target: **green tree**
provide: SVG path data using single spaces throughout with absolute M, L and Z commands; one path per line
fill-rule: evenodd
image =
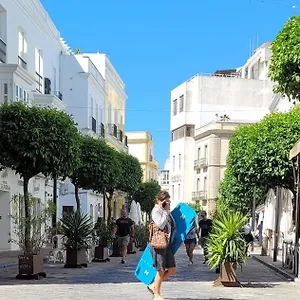
M 218 207 L 218 211 L 237 211 L 245 215 L 250 213 L 253 205 L 254 187 L 240 183 L 237 179 L 232 173 L 230 168 L 227 168 L 223 181 L 221 183 L 219 191 Z M 266 195 L 267 189 L 263 187 L 255 187 L 256 199 L 256 205 L 260 205 L 264 202 Z
M 140 185 L 142 181 L 142 177 L 143 175 L 141 167 L 139 162 L 138 159 L 124 152 L 120 152 L 119 154 L 121 173 L 119 185 L 119 189 L 124 192 L 129 193 L 127 194 L 131 195 L 137 190 Z
M 107 169 L 106 166 L 110 163 L 103 160 L 107 157 L 102 155 L 104 154 L 108 147 L 104 141 L 99 139 L 95 139 L 89 136 L 81 136 L 79 144 L 80 161 L 76 168 L 74 168 L 71 180 L 74 186 L 75 192 L 75 197 L 77 208 L 77 210 L 80 210 L 80 205 L 79 188 L 90 190 L 98 191 L 102 193 L 104 188 L 103 185 L 103 178 Z
M 25 216 L 26 220 L 24 234 L 24 248 L 26 253 L 32 253 L 32 247 L 30 242 L 31 236 L 31 224 L 30 201 L 28 189 L 29 180 L 40 173 L 42 173 L 47 176 L 57 174 L 64 177 L 72 174 L 73 166 L 78 163 L 78 132 L 73 121 L 68 115 L 63 112 L 50 109 L 34 107 L 31 108 L 19 102 L 11 104 L 5 104 L 0 107 L 0 165 L 6 168 L 10 168 L 20 175 L 23 180 L 24 206 Z
M 161 189 L 160 185 L 155 181 L 150 181 L 152 182 L 146 182 L 141 184 L 138 190 L 134 193 L 133 198 L 136 201 L 140 203 L 142 211 L 146 212 L 149 217 L 150 217 L 151 211 L 155 203 L 154 204 L 155 197 L 157 194 Z
M 106 143 L 102 150 L 102 156 L 101 166 L 103 167 L 103 171 L 101 174 L 102 179 L 102 183 L 98 185 L 97 191 L 103 193 L 105 202 L 107 201 L 107 208 L 108 212 L 107 217 L 108 222 L 112 221 L 111 220 L 112 214 L 112 202 L 115 190 L 118 190 L 122 176 L 122 161 L 118 151 L 109 146 Z
M 290 18 L 283 28 L 279 33 L 275 39 L 272 44 L 272 50 L 273 54 L 271 60 L 269 75 L 272 81 L 276 82 L 278 84 L 275 88 L 274 91 L 288 97 L 290 100 L 293 99 L 300 100 L 300 53 L 299 49 L 300 39 L 300 16 L 295 16 Z
M 226 173 L 234 178 L 225 177 L 222 189 L 226 185 L 235 186 L 235 189 L 247 195 L 247 193 L 251 194 L 248 188 L 262 188 L 262 190 L 278 186 L 289 189 L 295 194 L 295 185 L 293 175 L 293 167 L 292 163 L 288 158 L 289 151 L 298 140 L 300 136 L 299 132 L 300 120 L 300 107 L 298 106 L 287 113 L 273 113 L 267 116 L 261 121 L 252 125 L 248 125 L 242 126 L 236 130 L 230 142 L 230 146 L 228 158 L 228 167 L 231 171 Z
M 199 212 L 203 209 L 202 208 L 200 204 L 198 203 L 188 203 L 189 206 L 193 209 L 194 209 L 194 211 L 198 213 Z

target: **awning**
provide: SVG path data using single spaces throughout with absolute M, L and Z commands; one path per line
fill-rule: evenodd
M 291 160 L 295 157 L 300 153 L 300 140 L 297 141 L 297 142 L 291 150 L 290 149 L 289 156 L 289 160 Z

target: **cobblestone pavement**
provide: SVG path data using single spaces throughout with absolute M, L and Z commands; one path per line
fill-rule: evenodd
M 98 299 L 104 300 L 108 299 L 143 300 L 152 299 L 145 286 L 137 281 L 133 273 L 140 253 L 128 257 L 127 265 L 120 264 L 119 259 L 113 257 L 110 263 L 92 263 L 87 269 L 64 269 L 62 265 L 46 266 L 47 279 L 22 281 L 14 279 L 17 272 L 15 267 L 0 269 L 0 299 L 19 300 L 30 300 L 34 299 L 45 300 L 52 299 L 71 300 L 87 299 L 91 300 Z M 178 272 L 170 281 L 164 283 L 162 292 L 166 299 L 191 300 L 224 300 L 235 299 L 244 300 L 251 299 L 258 300 L 281 299 L 285 297 L 291 300 L 299 300 L 300 288 L 295 283 L 289 282 L 284 278 L 258 262 L 250 258 L 247 264 L 239 274 L 239 278 L 243 284 L 244 288 L 231 288 L 213 287 L 212 283 L 216 277 L 215 272 L 202 264 L 203 260 L 200 249 L 195 250 L 195 262 L 192 267 L 188 267 L 183 247 L 176 256 Z

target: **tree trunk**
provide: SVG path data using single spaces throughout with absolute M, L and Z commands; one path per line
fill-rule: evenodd
M 108 213 L 107 217 L 108 223 L 111 223 L 112 209 L 112 203 L 113 193 L 109 193 L 109 197 L 107 199 L 107 203 Z
M 79 192 L 79 188 L 77 184 L 74 184 L 75 190 L 75 197 L 77 209 L 77 211 L 80 211 L 80 203 Z
M 24 240 L 25 247 L 24 251 L 25 253 L 32 254 L 31 236 L 31 218 L 30 203 L 29 199 L 28 186 L 29 180 L 28 176 L 23 176 L 23 186 L 24 202 L 25 222 L 24 235 L 25 233 Z
M 53 202 L 55 209 L 54 207 L 54 211 L 52 217 L 52 227 L 55 228 L 56 228 L 57 214 L 57 178 L 58 177 L 54 176 L 53 181 Z

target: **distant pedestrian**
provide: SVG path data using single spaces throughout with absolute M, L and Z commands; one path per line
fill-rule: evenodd
M 251 228 L 250 224 L 246 224 L 243 229 L 244 230 L 243 235 L 244 239 L 246 242 L 246 253 L 248 256 L 248 251 L 250 243 L 252 243 L 254 240 L 251 230 Z
M 261 221 L 261 222 L 257 227 L 258 234 L 258 238 L 259 246 L 263 245 L 262 244 L 263 238 L 263 221 Z
M 192 228 L 186 237 L 184 243 L 186 248 L 186 252 L 189 260 L 188 264 L 189 266 L 193 265 L 193 254 L 195 247 L 197 243 L 197 236 L 199 229 L 198 223 L 198 219 L 196 219 Z
M 201 211 L 199 216 L 200 218 L 199 224 L 200 234 L 200 244 L 203 250 L 204 254 L 204 260 L 203 264 L 205 264 L 208 260 L 208 251 L 207 247 L 209 236 L 212 230 L 212 220 L 207 218 L 207 214 L 206 211 Z
M 127 213 L 126 209 L 122 209 L 121 214 L 121 218 L 120 218 L 116 221 L 115 226 L 113 232 L 113 237 L 116 237 L 120 253 L 121 253 L 122 257 L 121 263 L 124 264 L 126 263 L 125 259 L 126 259 L 127 252 L 127 248 L 130 241 L 130 240 L 134 238 L 134 225 L 133 221 L 129 218 L 127 217 Z

